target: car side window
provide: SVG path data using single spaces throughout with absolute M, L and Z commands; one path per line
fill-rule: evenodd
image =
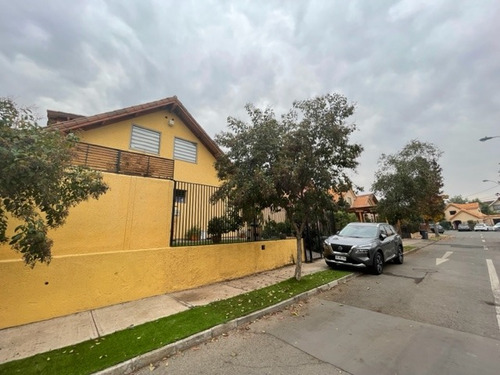
M 387 237 L 387 232 L 385 226 L 381 225 L 380 228 L 380 233 L 386 235 Z
M 388 236 L 391 236 L 395 234 L 395 233 L 392 227 L 388 225 L 386 226 L 385 227 L 386 231 Z

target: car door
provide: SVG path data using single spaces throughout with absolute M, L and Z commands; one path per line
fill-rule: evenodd
M 381 225 L 381 232 L 385 234 L 386 238 L 382 241 L 382 245 L 384 254 L 384 259 L 386 260 L 391 258 L 395 256 L 396 252 L 396 248 L 395 239 L 396 234 L 389 225 Z

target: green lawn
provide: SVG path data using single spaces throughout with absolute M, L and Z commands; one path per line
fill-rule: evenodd
M 90 340 L 79 344 L 44 353 L 28 358 L 0 364 L 0 374 L 90 374 L 109 367 L 218 325 L 259 310 L 276 304 L 304 292 L 346 276 L 349 272 L 334 270 L 327 270 L 304 276 L 299 282 L 293 278 L 274 285 L 221 301 L 217 301 L 205 306 L 199 306 L 183 312 L 124 330 L 94 340 Z

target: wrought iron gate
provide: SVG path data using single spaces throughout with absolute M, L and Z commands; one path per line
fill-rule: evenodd
M 335 220 L 333 211 L 325 211 L 322 215 L 317 217 L 313 220 L 309 221 L 303 233 L 305 252 L 305 262 L 312 262 L 323 257 L 323 243 L 326 238 L 336 232 Z

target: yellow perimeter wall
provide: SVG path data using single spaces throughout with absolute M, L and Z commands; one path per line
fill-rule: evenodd
M 169 243 L 173 181 L 109 174 L 103 174 L 111 189 L 98 200 L 91 200 L 72 209 L 66 225 L 48 234 L 54 241 L 52 262 L 48 265 L 38 263 L 33 270 L 24 264 L 20 255 L 5 245 L 0 246 L 0 329 L 105 306 L 240 277 L 289 264 L 294 260 L 296 252 L 296 239 L 235 244 L 169 248 Z

